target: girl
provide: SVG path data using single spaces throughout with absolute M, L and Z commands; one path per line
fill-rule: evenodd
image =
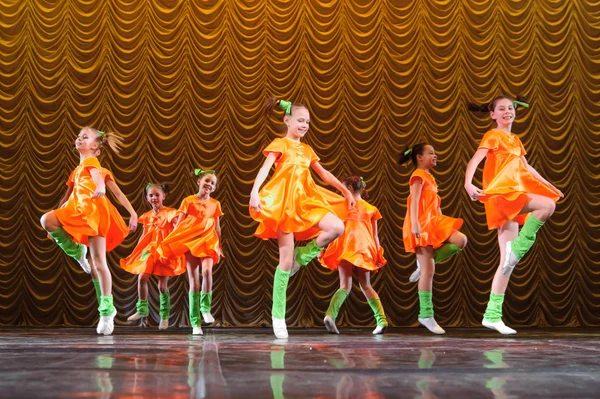
M 435 321 L 432 301 L 432 283 L 436 264 L 441 262 L 463 249 L 467 243 L 467 237 L 457 230 L 463 225 L 463 220 L 442 215 L 441 208 L 441 200 L 437 193 L 439 188 L 429 170 L 437 165 L 437 156 L 432 146 L 424 143 L 420 143 L 403 152 L 399 159 L 400 164 L 404 164 L 410 159 L 416 167 L 410 178 L 410 193 L 407 203 L 407 211 L 403 227 L 403 238 L 405 250 L 416 254 L 421 276 L 419 280 L 419 294 L 420 312 L 417 320 L 430 331 L 436 334 L 446 333 Z
M 527 163 L 525 150 L 519 138 L 511 132 L 518 104 L 529 107 L 524 101 L 515 101 L 507 96 L 498 96 L 489 105 L 479 106 L 470 105 L 470 111 L 487 111 L 497 126 L 485 134 L 477 150 L 467 165 L 464 186 L 472 202 L 478 200 L 484 203 L 488 228 L 497 230 L 501 257 L 499 266 L 494 276 L 489 302 L 482 323 L 486 327 L 504 334 L 515 334 L 516 331 L 506 326 L 502 320 L 502 306 L 510 275 L 514 267 L 533 245 L 537 232 L 554 211 L 556 201 L 563 197 L 563 193 L 546 180 L 531 166 Z M 483 191 L 472 184 L 474 174 L 482 159 L 486 158 L 483 173 Z M 524 227 L 518 232 L 520 223 Z
M 173 231 L 158 245 L 157 253 L 162 259 L 176 257 L 185 254 L 186 263 L 189 280 L 189 316 L 194 335 L 202 335 L 200 313 L 206 323 L 214 323 L 214 318 L 211 313 L 212 293 L 212 266 L 218 263 L 222 255 L 220 218 L 223 214 L 220 202 L 210 197 L 217 184 L 216 172 L 212 170 L 195 169 L 193 175 L 199 188 L 197 194 L 185 198 L 180 206 Z M 200 283 L 199 268 L 201 264 L 202 272 L 202 287 Z
M 138 288 L 139 298 L 136 306 L 137 312 L 128 318 L 128 322 L 147 317 L 149 313 L 148 304 L 148 280 L 151 275 L 155 275 L 159 277 L 160 307 L 160 318 L 159 329 L 163 330 L 168 328 L 168 321 L 170 313 L 170 296 L 168 288 L 168 282 L 169 276 L 177 276 L 185 272 L 185 256 L 170 257 L 164 261 L 157 257 L 142 256 L 145 249 L 149 246 L 159 245 L 172 231 L 174 227 L 174 220 L 177 215 L 177 210 L 163 206 L 163 201 L 169 195 L 170 185 L 166 183 L 158 184 L 148 183 L 144 189 L 145 199 L 152 205 L 152 210 L 145 213 L 139 218 L 139 222 L 143 224 L 144 230 L 137 245 L 129 257 L 120 261 L 121 268 L 133 274 L 138 274 Z
M 113 133 L 106 133 L 85 126 L 80 132 L 75 144 L 76 149 L 80 155 L 80 163 L 73 174 L 73 190 L 67 202 L 63 207 L 44 214 L 41 219 L 41 225 L 67 254 L 77 260 L 86 269 L 87 262 L 85 258 L 87 251 L 86 245 L 89 245 L 94 263 L 97 268 L 101 291 L 100 318 L 97 328 L 97 334 L 110 335 L 114 328 L 114 320 L 116 310 L 113 304 L 111 275 L 106 262 L 106 252 L 112 250 L 122 242 L 128 233 L 127 227 L 105 195 L 105 181 L 97 157 L 107 145 L 118 154 L 122 139 Z M 134 231 L 137 225 L 137 216 L 128 201 L 122 205 L 130 212 L 129 231 Z
M 365 201 L 368 197 L 365 181 L 357 176 L 350 176 L 344 180 L 343 184 L 352 194 L 356 203 L 355 207 L 349 211 L 342 210 L 338 214 L 345 222 L 345 233 L 330 244 L 320 259 L 322 265 L 332 270 L 338 270 L 340 277 L 340 288 L 334 295 L 327 310 L 324 322 L 328 332 L 335 334 L 340 334 L 334 322 L 342 305 L 348 296 L 352 286 L 352 272 L 356 272 L 360 287 L 374 313 L 378 325 L 373 332 L 374 335 L 383 334 L 388 325 L 384 311 L 377 293 L 372 287 L 370 281 L 370 272 L 376 272 L 387 263 L 383 256 L 383 248 L 379 245 L 377 222 L 382 217 L 378 209 Z
M 277 238 L 279 249 L 279 263 L 274 276 L 272 313 L 274 334 L 279 338 L 288 338 L 287 327 L 285 322 L 286 294 L 289 277 L 316 257 L 325 246 L 343 233 L 344 229 L 343 223 L 334 213 L 326 199 L 331 193 L 315 184 L 311 176 L 309 168 L 313 169 L 324 181 L 341 191 L 345 196 L 348 206 L 353 207 L 355 201 L 349 190 L 336 178 L 319 164 L 319 159 L 310 146 L 300 142 L 309 129 L 310 117 L 308 109 L 303 105 L 281 100 L 271 99 L 267 104 L 268 112 L 277 105 L 284 111 L 283 121 L 288 129 L 285 137 L 275 139 L 263 152 L 266 158 L 256 177 L 250 197 L 250 215 L 260 223 L 254 235 L 263 239 Z M 304 247 L 294 249 L 294 239 L 303 240 L 311 239 L 317 237 Z M 259 192 L 260 187 L 266 179 L 273 164 L 276 166 L 275 173 Z

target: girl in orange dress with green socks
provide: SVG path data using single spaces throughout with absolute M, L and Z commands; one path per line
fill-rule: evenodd
M 164 199 L 169 195 L 170 185 L 166 183 L 148 183 L 144 190 L 144 198 L 152 206 L 152 210 L 145 213 L 137 220 L 144 226 L 144 231 L 132 253 L 125 259 L 121 259 L 120 264 L 123 269 L 133 274 L 139 275 L 138 282 L 138 290 L 139 298 L 136 305 L 137 312 L 129 317 L 127 321 L 133 321 L 148 317 L 149 313 L 148 304 L 148 280 L 152 274 L 158 277 L 159 300 L 160 306 L 159 312 L 160 316 L 159 330 L 168 329 L 168 321 L 170 314 L 170 294 L 168 288 L 169 277 L 180 275 L 186 271 L 184 255 L 171 257 L 164 259 L 157 256 L 143 256 L 144 251 L 149 247 L 160 245 L 165 238 L 173 231 L 177 210 L 163 205 Z
M 277 239 L 279 248 L 279 265 L 276 269 L 273 287 L 273 298 L 272 315 L 274 335 L 278 338 L 287 338 L 288 334 L 285 319 L 287 286 L 290 276 L 317 256 L 324 247 L 344 232 L 344 223 L 336 216 L 326 198 L 333 194 L 316 185 L 310 173 L 311 168 L 327 183 L 341 191 L 350 207 L 354 206 L 355 201 L 349 190 L 336 178 L 321 166 L 319 159 L 310 146 L 301 142 L 308 130 L 311 117 L 306 106 L 281 100 L 271 99 L 266 106 L 269 111 L 277 106 L 284 111 L 283 121 L 287 128 L 285 137 L 275 139 L 262 151 L 266 158 L 256 177 L 250 197 L 250 216 L 260 223 L 254 235 L 263 239 Z M 314 238 L 305 247 L 294 248 L 294 240 L 308 240 Z M 273 165 L 276 167 L 273 176 L 261 189 Z
M 97 327 L 97 334 L 109 335 L 113 333 L 116 310 L 113 304 L 111 274 L 106 262 L 106 253 L 121 244 L 129 231 L 134 231 L 137 225 L 137 216 L 128 201 L 124 205 L 130 213 L 129 230 L 105 195 L 106 185 L 103 170 L 97 158 L 107 145 L 117 154 L 122 141 L 115 133 L 105 133 L 86 126 L 81 130 L 74 146 L 80 155 L 80 163 L 73 175 L 73 190 L 64 206 L 43 215 L 41 219 L 41 225 L 65 252 L 79 262 L 86 271 L 90 269 L 86 259 L 87 246 L 89 246 L 94 264 L 97 269 L 101 292 L 100 307 L 99 305 L 100 320 Z
M 467 243 L 467 237 L 458 231 L 463 224 L 463 220 L 443 215 L 441 209 L 441 200 L 438 194 L 438 186 L 429 170 L 437 165 L 437 156 L 432 146 L 424 143 L 420 143 L 408 149 L 401 154 L 399 162 L 403 164 L 411 160 L 416 167 L 410 178 L 410 193 L 407 203 L 407 211 L 403 227 L 403 238 L 405 250 L 416 254 L 419 276 L 418 283 L 420 309 L 418 321 L 430 331 L 435 334 L 444 334 L 445 332 L 437 323 L 434 317 L 432 298 L 432 286 L 435 269 L 435 264 L 442 262 L 463 249 Z
M 355 207 L 349 210 L 335 206 L 336 213 L 344 221 L 345 227 L 344 233 L 330 244 L 319 259 L 322 265 L 332 270 L 338 270 L 340 278 L 340 289 L 336 291 L 331 300 L 324 319 L 324 323 L 329 333 L 339 334 L 335 321 L 341 307 L 351 291 L 353 271 L 357 276 L 360 287 L 374 313 L 377 324 L 374 335 L 383 334 L 387 328 L 388 324 L 381 302 L 377 293 L 371 285 L 370 278 L 371 272 L 375 273 L 387 263 L 383 255 L 383 249 L 379 243 L 377 223 L 382 217 L 378 209 L 367 202 L 368 196 L 364 180 L 357 176 L 350 176 L 342 182 L 353 195 L 356 203 Z
M 214 323 L 214 318 L 211 313 L 212 295 L 212 267 L 218 263 L 222 255 L 220 218 L 223 214 L 220 202 L 210 196 L 216 188 L 217 182 L 217 176 L 214 170 L 194 169 L 193 174 L 199 189 L 197 193 L 184 199 L 178 210 L 174 229 L 157 247 L 156 254 L 165 260 L 184 255 L 189 279 L 189 316 L 194 336 L 203 334 L 201 327 L 201 315 L 206 323 Z M 202 285 L 200 285 L 200 267 L 202 271 Z
M 494 277 L 489 301 L 482 323 L 486 327 L 504 334 L 516 334 L 515 330 L 506 326 L 502 320 L 502 306 L 506 289 L 513 269 L 534 244 L 537 232 L 554 212 L 556 202 L 563 197 L 563 193 L 542 177 L 527 161 L 525 157 L 526 152 L 518 136 L 511 132 L 518 106 L 528 107 L 526 100 L 522 98 L 513 99 L 507 96 L 498 96 L 490 104 L 482 105 L 469 104 L 469 110 L 476 112 L 489 112 L 496 126 L 485 134 L 477 150 L 467 165 L 465 176 L 465 189 L 472 201 L 480 201 L 484 203 L 488 228 L 497 230 L 501 257 L 499 266 Z M 478 166 L 485 157 L 485 160 L 481 190 L 471 183 Z M 524 226 L 519 232 L 519 224 Z

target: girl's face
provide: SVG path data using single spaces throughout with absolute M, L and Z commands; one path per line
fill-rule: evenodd
M 155 185 L 153 185 L 148 189 L 146 198 L 147 200 L 153 207 L 158 208 L 162 207 L 163 203 L 164 200 L 166 196 L 162 189 Z
M 501 99 L 496 102 L 494 110 L 490 112 L 490 116 L 497 123 L 498 127 L 510 126 L 514 122 L 515 116 L 515 111 L 513 102 L 509 99 Z
M 197 180 L 199 187 L 199 192 L 202 196 L 206 195 L 210 195 L 216 188 L 217 182 L 217 178 L 214 174 L 208 173 L 202 176 Z
M 284 122 L 287 126 L 288 137 L 290 134 L 294 138 L 299 139 L 303 137 L 307 133 L 309 126 L 310 120 L 310 116 L 309 112 L 306 108 L 302 107 L 294 107 L 291 115 L 285 115 Z
M 425 169 L 431 169 L 437 165 L 437 156 L 435 153 L 434 148 L 430 145 L 426 145 L 423 150 L 423 154 L 417 156 L 417 160 L 419 165 Z
M 80 131 L 80 132 L 75 142 L 75 147 L 79 153 L 86 154 L 90 154 L 97 155 L 99 148 L 98 137 L 98 133 L 89 129 L 85 128 Z

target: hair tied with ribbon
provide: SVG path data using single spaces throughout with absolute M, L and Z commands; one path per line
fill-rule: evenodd
M 366 183 L 361 175 L 360 180 L 363 190 L 366 188 Z
M 277 103 L 279 107 L 283 110 L 286 115 L 291 115 L 292 113 L 292 102 L 283 100 L 278 100 Z
M 194 168 L 194 174 L 195 176 L 200 177 L 206 174 L 214 174 L 217 172 L 214 170 L 204 170 L 200 168 L 196 168 L 195 170 Z

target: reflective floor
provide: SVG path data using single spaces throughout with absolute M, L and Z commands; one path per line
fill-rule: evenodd
M 519 330 L 519 335 L 510 339 L 482 329 L 447 329 L 446 337 L 432 336 L 423 329 L 394 329 L 384 336 L 373 337 L 368 330 L 343 330 L 340 336 L 330 335 L 320 330 L 290 330 L 289 340 L 276 340 L 268 329 L 205 329 L 205 336 L 191 336 L 188 329 L 174 329 L 164 333 L 154 329 L 117 327 L 113 336 L 99 336 L 91 329 L 0 329 L 0 398 L 11 398 L 340 398 L 600 398 L 600 330 Z

